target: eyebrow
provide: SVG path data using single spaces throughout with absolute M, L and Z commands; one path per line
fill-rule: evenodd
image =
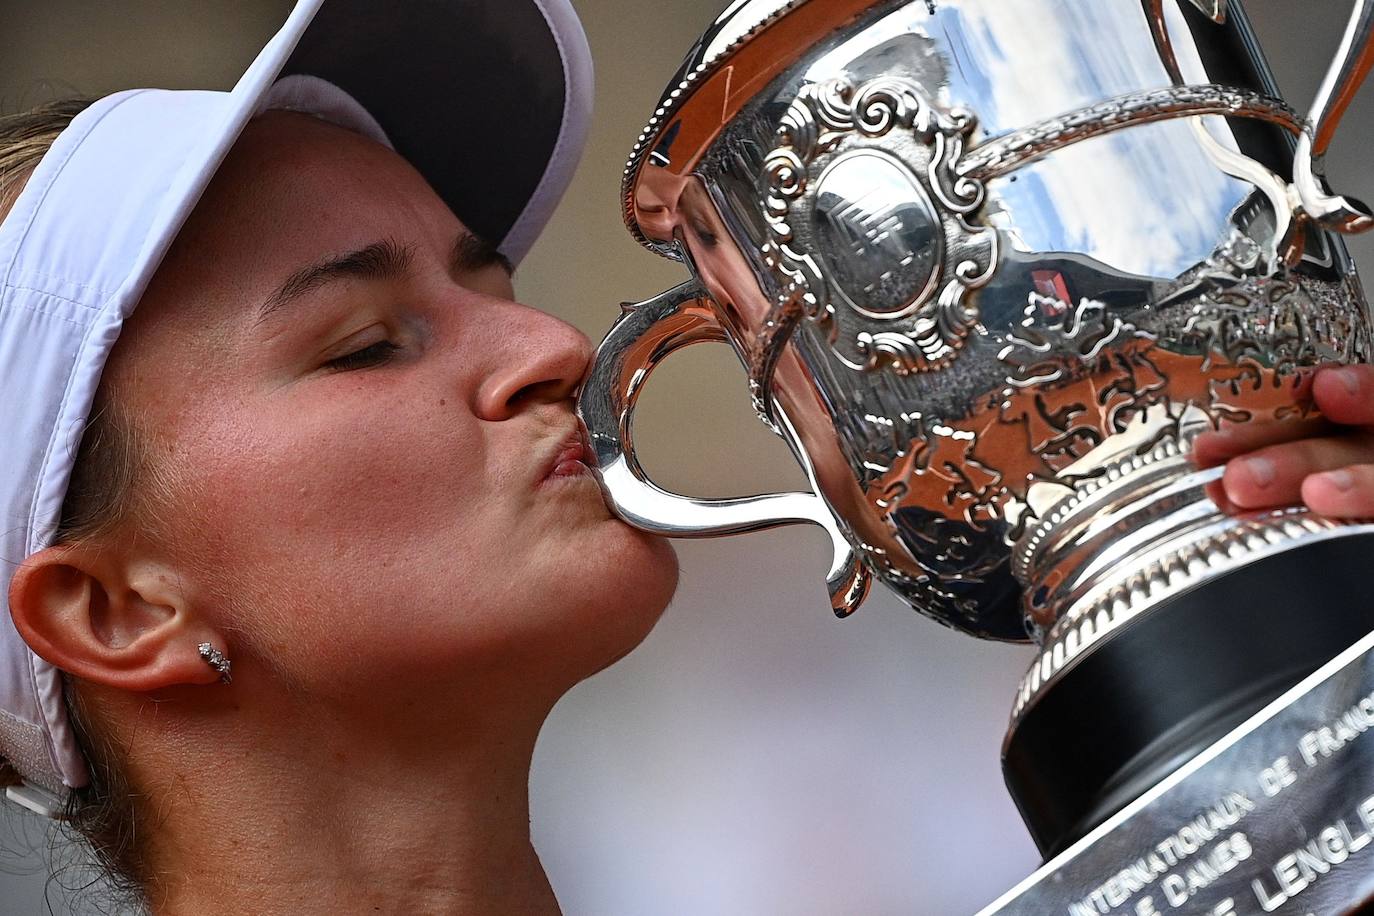
M 471 233 L 463 233 L 456 240 L 450 254 L 449 269 L 455 276 L 493 266 L 500 266 L 508 275 L 514 276 L 515 268 L 511 260 L 494 245 L 482 237 Z
M 261 323 L 307 294 L 330 284 L 349 279 L 381 281 L 400 279 L 409 271 L 414 259 L 414 250 L 391 239 L 384 239 L 343 255 L 332 257 L 301 269 L 291 275 L 268 297 L 259 310 L 256 323 Z M 449 255 L 449 271 L 455 276 L 493 266 L 500 266 L 509 274 L 513 275 L 514 267 L 510 260 L 492 244 L 471 233 L 463 232 L 455 241 Z
M 370 244 L 353 252 L 330 258 L 297 271 L 287 278 L 268 298 L 260 308 L 257 320 L 259 324 L 302 296 L 332 283 L 348 279 L 385 280 L 398 278 L 407 272 L 413 260 L 413 250 L 388 239 Z

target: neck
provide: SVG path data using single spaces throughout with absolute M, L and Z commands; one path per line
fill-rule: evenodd
M 335 723 L 318 712 L 277 722 L 247 740 L 231 733 L 181 734 L 175 752 L 181 766 L 169 774 L 150 767 L 135 780 L 161 808 L 149 846 L 150 904 L 154 915 L 379 912 L 454 914 L 558 914 L 558 905 L 529 838 L 528 776 L 534 744 L 547 709 L 494 711 L 487 705 L 479 722 L 448 722 L 407 736 L 388 732 L 383 722 L 360 743 L 358 723 Z

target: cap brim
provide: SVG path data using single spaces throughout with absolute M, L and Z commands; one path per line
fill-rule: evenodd
M 335 84 L 359 102 L 378 122 L 398 152 L 413 164 L 468 228 L 499 246 L 514 262 L 526 254 L 571 179 L 586 136 L 592 97 L 592 70 L 585 35 L 568 0 L 426 0 L 384 5 L 371 0 L 327 0 L 312 19 L 280 75 L 309 74 Z

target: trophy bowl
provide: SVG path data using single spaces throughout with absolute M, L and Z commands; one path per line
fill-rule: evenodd
M 837 614 L 853 612 L 876 577 L 923 615 L 980 638 L 1035 642 L 1041 650 L 1015 697 L 1003 758 L 1008 784 L 1042 852 L 1064 851 L 1374 628 L 1360 565 L 1374 547 L 1374 525 L 1322 518 L 1302 508 L 1227 514 L 1205 492 L 1222 471 L 1195 466 L 1190 445 L 1201 432 L 1247 422 L 1296 422 L 1315 416 L 1308 389 L 1317 366 L 1369 361 L 1374 348 L 1368 307 L 1341 235 L 1374 227 L 1368 208 L 1328 190 L 1319 163 L 1370 63 L 1371 3 L 1362 0 L 1310 117 L 1283 102 L 1242 7 L 1234 0 L 748 0 L 733 3 L 694 47 L 633 150 L 622 187 L 625 223 L 646 248 L 684 263 L 692 278 L 660 297 L 627 306 L 601 347 L 579 402 L 609 503 L 629 523 L 667 536 L 718 536 L 801 522 L 825 527 L 835 548 L 827 585 Z M 754 407 L 804 467 L 813 491 L 724 500 L 692 499 L 655 486 L 634 457 L 632 419 L 637 396 L 654 368 L 676 349 L 706 340 L 731 344 L 747 371 Z

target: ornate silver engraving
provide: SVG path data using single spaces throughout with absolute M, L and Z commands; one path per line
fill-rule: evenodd
M 1165 310 L 1161 330 L 1180 347 L 1193 347 L 1207 356 L 1203 368 L 1208 372 L 1216 365 L 1263 367 L 1284 374 L 1328 362 L 1366 362 L 1374 355 L 1374 345 L 1361 306 L 1345 297 L 1332 295 L 1321 285 L 1298 283 L 1292 277 L 1240 278 L 1223 274 L 1209 274 L 1210 284 L 1198 294 L 1189 308 Z
M 841 79 L 805 87 L 784 116 L 775 149 L 764 160 L 765 214 L 772 237 L 761 252 L 778 286 L 777 305 L 755 348 L 760 355 L 750 373 L 757 391 L 765 390 L 773 359 L 797 320 L 804 316 L 827 326 L 833 349 L 846 364 L 861 371 L 887 367 L 902 375 L 948 366 L 977 322 L 977 312 L 966 296 L 990 280 L 997 261 L 996 232 L 967 222 L 983 202 L 983 183 L 960 175 L 957 166 L 976 121 L 966 110 L 940 111 L 908 80 L 886 77 L 856 87 Z
M 1293 510 L 1228 516 L 1206 496 L 1221 471 L 1194 467 L 1192 437 L 1222 424 L 1283 421 L 1311 415 L 1310 370 L 1323 364 L 1367 361 L 1374 352 L 1367 305 L 1348 256 L 1334 234 L 1374 226 L 1368 211 L 1329 194 L 1315 171 L 1343 105 L 1368 70 L 1374 0 L 1363 0 L 1310 125 L 1264 89 L 1272 84 L 1242 10 L 1227 0 L 1144 0 L 1142 6 L 1031 0 L 1013 17 L 996 2 L 739 0 L 698 45 L 636 148 L 624 185 L 627 222 L 641 243 L 690 263 L 693 283 L 622 318 L 599 357 L 612 392 L 583 412 L 596 443 L 609 443 L 602 481 L 625 520 L 664 535 L 710 536 L 802 522 L 826 525 L 836 551 L 828 581 L 834 609 L 853 610 L 866 571 L 936 621 L 987 638 L 1036 641 L 1042 649 L 1016 700 L 1013 728 L 1062 676 L 1107 641 L 1129 652 L 1127 628 L 1184 591 L 1283 551 L 1374 530 Z M 744 359 L 757 407 L 792 446 L 814 492 L 738 500 L 694 500 L 656 487 L 634 460 L 630 412 L 649 372 L 679 346 L 725 338 Z M 1168 30 L 1186 21 L 1176 52 Z M 1284 132 L 1300 136 L 1297 156 Z
M 1275 413 L 1297 415 L 1307 409 L 1297 394 L 1298 369 L 1317 364 L 1321 346 L 1331 347 L 1334 336 L 1303 338 L 1305 350 L 1289 359 L 1266 359 L 1259 350 L 1229 348 L 1226 336 L 1218 334 L 1197 357 L 1207 368 L 1206 396 L 1181 405 L 1156 392 L 1136 404 L 1131 425 L 1110 438 L 1089 457 L 1065 468 L 1054 481 L 1032 486 L 1025 525 L 1012 542 L 1011 573 L 1027 587 L 1027 623 L 1042 649 L 1019 687 L 1012 715 L 1013 729 L 1033 703 L 1094 645 L 1168 598 L 1223 573 L 1305 542 L 1350 534 L 1368 528 L 1357 523 L 1322 518 L 1303 508 L 1273 510 L 1236 518 L 1214 505 L 1203 487 L 1220 476 L 1221 469 L 1197 470 L 1190 458 L 1193 439 L 1222 420 L 1247 420 L 1251 414 L 1227 403 L 1228 396 L 1270 390 L 1286 405 Z M 1359 306 L 1337 296 L 1318 305 L 1308 296 L 1321 296 L 1327 288 L 1276 279 L 1260 285 L 1266 295 L 1249 297 L 1244 327 L 1276 335 L 1270 344 L 1278 351 L 1301 338 L 1267 320 L 1268 292 L 1322 326 L 1323 335 L 1345 325 L 1336 317 Z M 1169 324 L 1185 323 L 1212 308 L 1203 296 L 1169 317 Z M 1353 327 L 1347 357 L 1366 352 L 1368 331 Z M 1252 284 L 1240 281 L 1232 290 L 1238 301 Z M 1086 340 L 1100 338 L 1106 325 L 1100 322 Z M 1129 325 L 1119 324 L 1115 330 L 1129 334 Z
M 745 362 L 758 409 L 810 461 L 827 502 L 863 564 L 920 610 L 955 627 L 993 638 L 1037 638 L 1055 622 L 1047 611 L 1029 633 L 1021 617 L 1043 578 L 1012 566 L 1023 533 L 1042 530 L 1058 502 L 1120 462 L 1182 438 L 1190 424 L 1282 420 L 1311 411 L 1300 382 L 1313 365 L 1366 359 L 1372 350 L 1361 291 L 1335 238 L 1295 209 L 1285 176 L 1300 119 L 1263 89 L 1222 86 L 1248 70 L 1231 66 L 1250 38 L 1236 10 L 1214 27 L 1184 3 L 1195 40 L 1216 52 L 1188 68 L 1196 84 L 1156 88 L 1160 74 L 1173 78 L 1168 44 L 1159 42 L 1167 0 L 1106 15 L 1042 4 L 1073 37 L 1098 44 L 1103 54 L 1067 55 L 1041 77 L 1071 111 L 1045 119 L 1042 94 L 988 65 L 1001 51 L 1032 54 L 1017 26 L 992 3 L 938 10 L 901 0 L 824 6 L 792 0 L 751 0 L 731 6 L 729 29 L 713 31 L 697 46 L 634 155 L 632 226 L 691 262 L 700 285 L 699 326 L 689 334 L 668 318 L 664 331 L 692 341 L 728 337 Z M 669 507 L 708 525 L 701 501 L 674 500 L 643 485 L 647 522 L 677 532 Z M 822 31 L 819 22 L 842 7 L 849 19 L 806 48 L 778 36 Z M 1111 65 L 1116 59 L 1142 62 L 1141 82 Z M 1121 480 L 1127 502 L 1150 473 Z M 1112 140 L 1063 155 L 1049 155 L 1109 134 Z M 1091 87 L 1104 84 L 1126 94 L 1107 99 Z M 1222 14 L 1225 4 L 1206 0 L 1204 14 Z M 665 355 L 643 339 L 634 353 Z M 1164 120 L 1180 122 L 1170 132 L 1147 128 Z M 738 510 L 710 504 L 715 518 Z M 631 397 L 643 375 L 627 376 Z
M 1006 396 L 1014 389 L 1033 388 L 1063 380 L 1078 367 L 1091 365 L 1108 349 L 1117 349 L 1130 339 L 1153 341 L 1156 336 L 1141 330 L 1119 316 L 1110 312 L 1104 303 L 1084 298 L 1074 307 L 1037 293 L 1031 293 L 1022 323 L 1007 334 L 1007 343 L 997 356 L 1008 368 Z M 1042 323 L 1037 319 L 1040 314 L 1050 314 L 1049 320 Z
M 871 150 L 855 150 L 837 158 L 817 180 L 815 192 L 816 233 L 821 246 L 815 255 L 831 280 L 832 287 L 850 306 L 865 316 L 879 319 L 900 317 L 909 314 L 928 298 L 938 280 L 944 253 L 944 241 L 936 208 L 921 185 L 900 162 L 883 153 Z
M 918 569 L 886 578 L 915 604 L 940 608 L 941 618 L 977 626 L 977 593 L 1014 577 L 1033 599 L 1036 586 L 1050 578 L 1034 554 L 1046 543 L 1077 552 L 1069 564 L 1096 562 L 1103 546 L 1077 540 L 1072 515 L 1090 516 L 1086 500 L 1107 501 L 1100 518 L 1110 518 L 1116 505 L 1146 504 L 1158 480 L 1181 480 L 1195 472 L 1186 454 L 1194 434 L 1224 421 L 1300 415 L 1305 409 L 1296 388 L 1302 371 L 1330 359 L 1361 360 L 1371 351 L 1362 307 L 1343 286 L 1288 274 L 1267 278 L 1244 277 L 1243 264 L 1256 265 L 1253 248 L 1237 242 L 1224 245 L 1229 259 L 1210 259 L 1199 268 L 1208 279 L 1183 278 L 1175 285 L 1188 291 L 1129 313 L 1088 298 L 1074 305 L 1032 292 L 1021 321 L 1006 330 L 1001 347 L 977 358 L 1001 365 L 1003 387 L 985 403 L 973 402 L 970 414 L 937 416 L 922 385 L 936 376 L 838 370 L 828 383 L 844 394 L 836 421 L 876 508 L 900 534 Z M 1234 310 L 1235 334 L 1186 338 L 1184 328 L 1203 329 L 1223 295 Z M 1190 512 L 1216 512 L 1199 488 Z M 874 564 L 892 566 L 891 554 L 864 546 Z M 1048 621 L 1030 626 L 1033 633 L 1050 629 Z M 1178 564 L 1163 554 L 1160 561 L 1171 570 Z M 1211 574 L 1197 566 L 1191 571 L 1202 579 Z M 1265 348 L 1283 357 L 1264 360 Z
M 1097 473 L 1079 480 L 1017 539 L 1011 561 L 1013 574 L 1026 581 L 1034 577 L 1042 557 L 1056 541 L 1062 541 L 1067 528 L 1075 518 L 1092 514 L 1105 504 L 1107 513 L 1131 502 L 1122 493 L 1134 494 L 1145 476 L 1174 473 L 1186 464 L 1187 445 L 1197 432 L 1193 429 L 1192 434 L 1186 433 L 1156 442 L 1100 469 Z
M 1158 336 L 1113 312 L 1103 303 L 1086 298 L 1073 305 L 1032 292 L 1020 323 L 1008 332 L 998 358 L 1007 369 L 998 409 L 1002 422 L 1025 427 L 1027 449 L 1041 464 L 1031 474 L 1036 478 L 1070 482 L 1080 476 L 1069 469 L 1108 438 L 1123 433 L 1134 418 L 1167 398 L 1169 379 L 1150 353 Z

